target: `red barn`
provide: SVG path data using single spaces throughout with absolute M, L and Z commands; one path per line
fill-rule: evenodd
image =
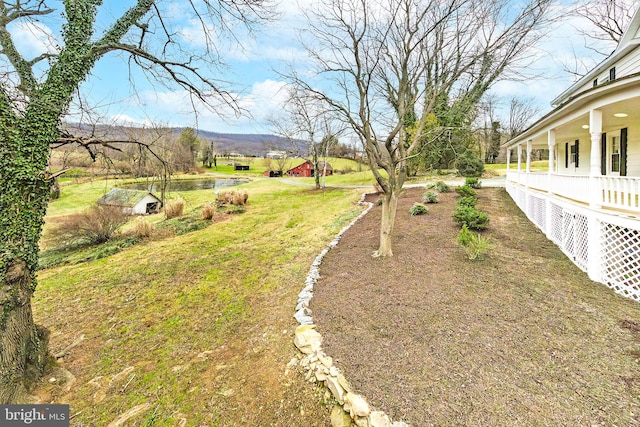
M 315 174 L 312 161 L 307 161 L 287 171 L 286 174 L 287 176 L 302 177 L 313 177 Z M 318 172 L 321 176 L 325 169 L 325 162 L 318 162 Z M 326 175 L 333 175 L 333 170 L 331 165 L 328 162 L 326 165 Z

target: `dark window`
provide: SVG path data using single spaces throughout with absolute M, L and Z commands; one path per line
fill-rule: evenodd
M 596 79 L 594 79 L 593 83 L 593 87 L 596 87 L 598 83 L 598 80 Z
M 613 67 L 609 70 L 609 80 L 611 81 L 615 80 L 616 76 L 616 69 L 617 68 Z

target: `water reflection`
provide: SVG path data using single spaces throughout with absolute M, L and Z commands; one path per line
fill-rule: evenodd
M 249 180 L 232 178 L 210 178 L 206 179 L 178 180 L 168 182 L 167 191 L 172 192 L 177 192 L 192 191 L 212 189 L 218 189 L 235 186 L 247 183 L 250 181 Z M 118 186 L 122 188 L 137 190 L 146 190 L 152 192 L 159 192 L 161 189 L 161 183 L 157 181 L 153 182 L 137 182 Z

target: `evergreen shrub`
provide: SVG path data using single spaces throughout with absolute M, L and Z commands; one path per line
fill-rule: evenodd
M 477 204 L 477 198 L 472 196 L 465 196 L 467 197 L 462 197 L 457 200 L 457 205 L 460 206 L 475 208 Z
M 412 216 L 427 214 L 428 212 L 428 207 L 421 203 L 413 203 L 415 204 L 411 207 L 409 211 Z
M 468 229 L 478 230 L 482 230 L 488 227 L 489 219 L 486 213 L 480 211 L 472 207 L 458 205 L 455 210 L 453 215 L 453 219 L 459 226 L 466 225 Z
M 427 191 L 423 196 L 423 203 L 437 203 L 439 202 L 438 195 L 436 192 L 432 191 Z
M 483 161 L 474 154 L 472 150 L 467 150 L 463 153 L 457 158 L 455 164 L 456 168 L 460 174 L 465 177 L 477 177 L 481 176 L 484 171 L 484 165 Z
M 467 177 L 465 180 L 465 185 L 470 187 L 474 189 L 479 189 L 481 186 L 481 181 L 476 177 Z
M 477 194 L 475 190 L 469 186 L 465 184 L 466 185 L 456 187 L 455 191 L 462 197 L 476 197 Z
M 447 193 L 451 191 L 450 186 L 444 182 L 443 181 L 439 181 L 435 183 L 435 190 L 441 193 Z

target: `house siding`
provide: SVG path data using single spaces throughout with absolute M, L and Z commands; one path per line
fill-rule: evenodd
M 597 75 L 598 85 L 609 78 L 609 70 L 614 67 L 616 68 L 616 79 L 637 73 L 640 68 L 640 48 L 636 48 L 618 61 L 612 64 L 600 73 Z M 573 93 L 574 94 L 580 93 L 593 87 L 593 80 L 597 77 L 594 77 L 577 88 Z
M 619 73 L 619 77 L 630 75 L 636 73 L 640 68 L 640 49 L 637 48 L 627 56 L 622 59 L 617 66 L 617 73 Z
M 558 173 L 565 174 L 588 175 L 590 171 L 591 142 L 580 138 L 579 149 L 579 165 L 577 169 L 571 162 L 569 153 L 569 168 L 565 167 L 565 152 L 566 143 L 569 142 L 569 150 L 574 141 L 567 141 L 557 144 L 556 162 L 558 169 Z M 627 159 L 627 176 L 640 176 L 640 134 L 635 133 L 635 137 L 629 132 Z M 609 130 L 609 133 L 619 131 L 619 129 Z M 640 129 L 635 128 L 636 132 Z
M 628 133 L 627 160 L 627 166 L 628 176 L 640 176 L 640 125 L 636 125 L 629 128 Z
M 576 140 L 564 141 L 561 143 L 557 144 L 557 159 L 558 173 L 564 174 L 587 175 L 589 172 L 589 159 L 591 146 L 590 142 L 583 139 L 579 139 L 578 149 L 578 167 L 576 168 L 571 158 L 571 146 L 574 145 Z M 567 155 L 568 157 L 568 167 L 566 166 Z M 569 151 L 566 150 L 567 146 Z

